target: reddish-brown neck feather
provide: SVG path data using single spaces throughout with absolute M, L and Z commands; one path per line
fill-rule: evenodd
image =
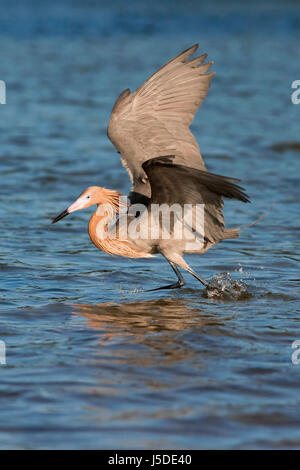
M 118 191 L 106 189 L 107 188 L 101 188 L 102 190 L 101 198 L 100 203 L 98 206 L 98 208 L 100 204 L 111 205 L 114 213 L 119 215 L 120 209 L 126 205 L 124 201 L 124 196 L 120 193 Z
M 147 257 L 149 254 L 137 250 L 126 240 L 120 240 L 115 236 L 111 238 L 107 234 L 108 227 L 115 217 L 119 214 L 121 209 L 127 204 L 121 199 L 122 195 L 116 191 L 103 189 L 101 200 L 98 204 L 97 210 L 90 219 L 88 229 L 91 240 L 97 248 L 109 254 L 133 258 Z M 103 237 L 100 232 L 98 224 L 102 221 L 105 216 L 105 224 L 102 228 Z

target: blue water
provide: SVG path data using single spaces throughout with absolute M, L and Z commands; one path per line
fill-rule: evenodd
M 300 365 L 292 364 L 292 342 L 300 339 L 299 244 L 300 105 L 291 104 L 291 82 L 300 80 L 299 53 L 300 31 L 300 7 L 298 2 L 209 2 L 141 2 L 20 2 L 0 1 L 0 79 L 7 83 L 7 105 L 0 105 L 0 206 L 1 228 L 0 340 L 6 343 L 6 365 L 0 364 L 0 448 L 39 448 L 300 448 Z M 206 280 L 230 278 L 246 284 L 247 294 L 242 300 L 206 298 L 200 283 L 186 274 L 187 286 L 179 291 L 145 292 L 174 280 L 169 266 L 160 258 L 138 261 L 112 257 L 98 251 L 89 240 L 86 227 L 92 211 L 81 211 L 52 226 L 49 220 L 71 204 L 86 186 L 101 185 L 127 193 L 131 185 L 117 153 L 106 136 L 106 125 L 115 99 L 124 88 L 134 89 L 160 65 L 196 41 L 215 63 L 213 85 L 192 126 L 208 168 L 212 172 L 241 178 L 253 203 L 226 202 L 225 214 L 228 227 L 248 224 L 271 209 L 265 221 L 243 232 L 238 240 L 226 241 L 203 255 L 186 257 L 190 265 Z

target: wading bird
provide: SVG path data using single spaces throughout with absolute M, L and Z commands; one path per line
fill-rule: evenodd
M 223 214 L 223 197 L 249 202 L 248 198 L 241 187 L 236 184 L 238 180 L 207 172 L 195 138 L 189 127 L 199 106 L 206 96 L 214 72 L 209 72 L 212 62 L 205 63 L 206 54 L 188 60 L 199 45 L 194 45 L 177 56 L 163 66 L 133 93 L 128 89 L 123 91 L 114 105 L 108 126 L 108 136 L 122 157 L 121 161 L 129 173 L 133 186 L 129 196 L 130 202 L 122 216 L 122 200 L 118 191 L 97 187 L 90 187 L 84 190 L 76 201 L 66 210 L 53 219 L 53 224 L 72 212 L 95 205 L 97 209 L 90 219 L 88 228 L 90 237 L 96 247 L 109 254 L 133 258 L 141 258 L 153 256 L 160 253 L 167 259 L 178 278 L 178 282 L 157 289 L 182 287 L 185 283 L 178 267 L 185 269 L 207 287 L 207 282 L 191 269 L 182 256 L 186 253 L 203 253 L 212 246 L 225 239 L 237 238 L 239 229 L 226 229 Z M 188 207 L 189 212 L 188 217 L 179 217 L 178 212 L 169 213 L 169 237 L 162 236 L 165 226 L 163 216 L 153 210 L 159 206 L 170 207 L 175 205 L 177 209 Z M 203 207 L 202 224 L 197 224 L 197 206 Z M 179 227 L 184 228 L 184 234 L 180 237 L 173 236 L 179 222 Z M 133 236 L 133 232 L 128 229 L 129 225 L 139 228 L 140 237 Z M 156 231 L 153 236 L 153 226 Z

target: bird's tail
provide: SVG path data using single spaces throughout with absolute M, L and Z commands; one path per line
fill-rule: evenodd
M 232 229 L 227 229 L 224 231 L 224 235 L 223 239 L 231 239 L 238 238 L 239 236 L 239 231 L 246 228 L 250 227 L 256 224 L 261 221 L 270 213 L 271 209 L 269 211 L 265 213 L 262 217 L 251 223 L 243 226 Z

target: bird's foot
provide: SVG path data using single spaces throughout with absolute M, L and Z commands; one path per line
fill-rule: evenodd
M 181 280 L 177 282 L 169 285 L 159 287 L 154 289 L 148 290 L 148 292 L 156 291 L 166 289 L 173 289 L 180 288 L 185 285 L 185 281 L 183 279 L 181 282 Z

